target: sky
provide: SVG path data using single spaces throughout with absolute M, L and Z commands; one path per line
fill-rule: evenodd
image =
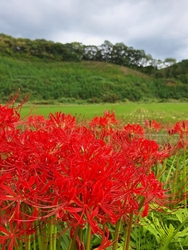
M 118 43 L 123 43 L 127 46 L 136 49 L 144 50 L 146 54 L 150 55 L 155 59 L 165 60 L 167 58 L 175 58 L 177 62 L 188 58 L 188 0 L 0 0 L 0 32 L 16 38 L 43 39 L 63 43 L 79 42 L 85 45 L 101 45 L 106 39 L 113 44 Z

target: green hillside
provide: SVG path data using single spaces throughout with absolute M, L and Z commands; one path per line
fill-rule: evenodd
M 184 84 L 188 84 L 188 60 L 182 60 L 181 62 L 174 64 L 169 67 L 167 67 L 157 72 L 155 72 L 154 76 L 164 78 L 170 78 L 176 80 L 174 81 L 179 81 Z
M 5 102 L 10 94 L 21 87 L 21 97 L 26 94 L 30 94 L 30 101 L 44 102 L 45 103 L 55 100 L 59 102 L 81 102 L 86 101 L 92 103 L 102 102 L 133 101 L 147 101 L 153 99 L 170 99 L 188 98 L 188 86 L 180 83 L 178 84 L 167 84 L 167 81 L 162 79 L 157 79 L 143 74 L 137 71 L 132 70 L 125 67 L 103 62 L 82 61 L 80 62 L 46 62 L 42 60 L 26 60 L 0 56 L 0 98 L 1 102 Z
M 0 101 L 5 102 L 9 98 L 10 94 L 16 92 L 18 88 L 22 88 L 20 98 L 24 95 L 30 95 L 30 102 L 47 103 L 59 102 L 62 103 L 80 103 L 84 102 L 93 103 L 105 102 L 144 101 L 160 101 L 172 99 L 187 101 L 188 97 L 188 83 L 187 60 L 182 61 L 182 62 L 160 70 L 155 64 L 156 60 L 150 56 L 145 54 L 144 50 L 136 50 L 121 43 L 113 45 L 109 41 L 105 41 L 101 46 L 87 46 L 76 42 L 67 44 L 56 43 L 42 39 L 34 40 L 19 38 L 14 38 L 0 33 Z

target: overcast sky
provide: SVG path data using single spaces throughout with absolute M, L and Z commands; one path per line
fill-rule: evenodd
M 19 37 L 32 39 L 44 39 L 62 43 L 75 42 L 80 42 L 86 45 L 101 45 L 106 39 L 114 44 L 120 42 L 124 43 L 127 46 L 131 46 L 135 49 L 143 49 L 146 54 L 150 54 L 155 59 L 175 58 L 178 61 L 188 58 L 188 0 L 0 0 L 0 32 L 15 37 Z

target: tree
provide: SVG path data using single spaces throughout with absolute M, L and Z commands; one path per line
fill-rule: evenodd
M 84 46 L 83 53 L 83 59 L 88 60 L 95 60 L 97 59 L 98 47 L 94 45 L 87 45 L 89 46 Z
M 176 59 L 172 58 L 166 58 L 164 61 L 164 63 L 165 67 L 169 67 L 173 65 L 174 64 L 176 64 Z
M 113 47 L 113 49 L 111 53 L 111 58 L 112 62 L 120 65 L 127 65 L 129 60 L 126 59 L 128 59 L 127 54 L 127 46 L 122 43 L 116 43 Z
M 100 46 L 102 57 L 102 59 L 109 62 L 111 58 L 111 53 L 113 49 L 113 44 L 107 40 L 105 40 L 103 44 Z

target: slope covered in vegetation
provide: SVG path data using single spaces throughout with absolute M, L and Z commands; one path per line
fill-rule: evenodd
M 169 78 L 180 81 L 184 84 L 188 84 L 188 60 L 182 60 L 181 62 L 174 64 L 169 67 L 167 67 L 159 71 L 154 74 L 156 77 L 165 78 Z
M 92 103 L 100 102 L 133 101 L 146 101 L 150 99 L 170 99 L 187 98 L 188 96 L 188 86 L 180 83 L 174 85 L 166 84 L 166 81 L 162 79 L 156 79 L 125 67 L 107 63 L 105 62 L 93 62 L 89 61 L 73 62 L 46 62 L 42 60 L 35 61 L 31 60 L 17 59 L 9 57 L 4 57 L 0 56 L 0 98 L 1 102 L 5 102 L 10 94 L 21 87 L 22 91 L 21 90 L 22 95 L 29 94 L 30 96 L 30 100 L 43 101 L 55 100 L 59 102 L 82 102 L 83 100 Z
M 41 39 L 32 41 L 28 39 L 19 38 L 17 39 L 0 33 L 0 101 L 5 102 L 10 94 L 21 87 L 21 91 L 22 95 L 29 94 L 31 101 L 44 102 L 54 101 L 63 102 L 86 102 L 93 103 L 102 102 L 133 101 L 139 101 L 177 99 L 187 100 L 188 96 L 188 90 L 186 65 L 186 61 L 181 64 L 175 64 L 170 67 L 159 70 L 155 64 L 156 60 L 141 50 L 136 50 L 121 43 L 113 45 L 109 41 L 105 41 L 101 46 L 86 46 L 76 42 L 68 44 L 55 43 Z
M 85 61 L 79 62 L 58 62 L 30 61 L 19 60 L 8 57 L 0 57 L 0 99 L 3 103 L 13 91 L 21 87 L 22 91 L 21 90 L 22 95 L 29 94 L 30 96 L 30 100 L 42 101 L 56 100 L 60 102 L 72 102 L 85 101 L 94 103 L 99 102 L 133 101 L 145 101 L 151 99 L 158 99 L 169 98 L 176 99 L 188 96 L 188 86 L 180 84 L 178 85 L 167 85 L 165 81 L 153 78 L 133 70 L 124 67 L 103 62 L 89 62 Z

